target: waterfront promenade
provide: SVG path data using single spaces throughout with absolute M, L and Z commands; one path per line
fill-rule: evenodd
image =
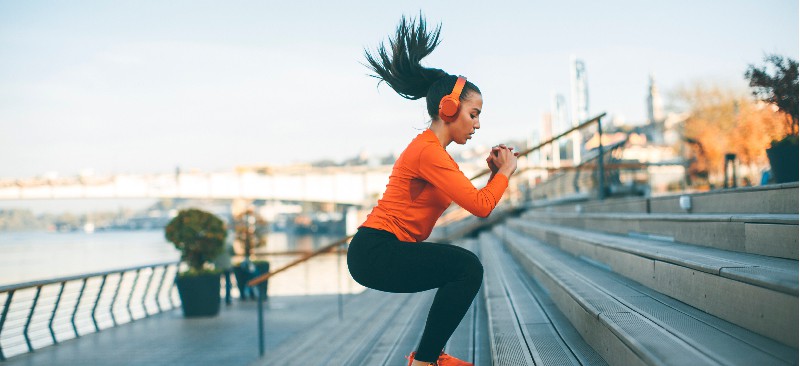
M 468 217 L 452 224 L 453 243 L 477 253 L 484 266 L 484 285 L 444 351 L 478 365 L 794 365 L 798 364 L 798 183 L 652 197 L 624 197 L 596 200 L 584 196 L 529 201 L 514 209 L 497 211 L 487 220 Z M 256 303 L 247 302 L 225 307 L 217 318 L 185 319 L 177 309 L 7 359 L 7 365 L 401 365 L 421 335 L 433 291 L 417 294 L 388 294 L 371 290 L 355 295 L 345 295 L 343 319 L 339 320 L 337 295 L 272 297 L 265 311 L 265 355 L 259 357 Z
M 28 353 L 11 357 L 0 365 L 19 366 L 131 365 L 248 365 L 259 359 L 256 301 L 234 299 L 230 306 L 222 305 L 219 316 L 203 318 L 184 318 L 179 308 L 161 313 L 120 326 L 110 328 Z M 337 295 L 312 295 L 308 296 L 274 296 L 265 303 L 265 348 L 268 353 L 299 332 L 329 317 L 337 317 Z

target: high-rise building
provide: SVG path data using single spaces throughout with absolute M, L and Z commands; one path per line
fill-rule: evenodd
M 586 70 L 584 62 L 572 55 L 571 60 L 570 74 L 571 94 L 572 116 L 572 123 L 573 127 L 577 125 L 588 118 L 588 84 Z
M 654 80 L 653 74 L 650 74 L 649 79 L 647 102 L 648 124 L 648 136 L 651 141 L 659 144 L 664 143 L 664 126 L 665 118 L 663 110 L 663 105 L 660 94 Z
M 653 74 L 650 74 L 649 79 L 649 84 L 647 100 L 648 118 L 648 123 L 652 124 L 660 122 L 664 121 L 663 105 L 660 94 L 657 87 L 655 83 Z
M 553 135 L 557 135 L 562 133 L 572 127 L 567 118 L 567 108 L 566 101 L 563 95 L 553 91 L 551 93 L 551 103 L 552 131 Z
M 571 95 L 572 116 L 571 117 L 573 127 L 588 119 L 588 83 L 586 70 L 584 62 L 573 56 L 571 58 L 570 73 Z M 575 131 L 571 136 L 573 151 L 573 163 L 576 165 L 580 163 L 582 150 L 582 144 L 583 140 L 581 131 Z

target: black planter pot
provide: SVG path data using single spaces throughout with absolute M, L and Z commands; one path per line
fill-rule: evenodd
M 776 183 L 785 183 L 798 181 L 798 166 L 799 162 L 798 153 L 798 144 L 796 139 L 785 139 L 773 145 L 773 146 L 766 151 L 770 162 L 772 173 Z
M 247 287 L 247 283 L 252 277 L 252 273 L 247 269 L 249 268 L 238 265 L 233 267 L 233 271 L 236 281 L 237 285 L 240 295 L 240 299 L 245 300 L 249 297 L 254 298 L 255 296 L 251 288 Z
M 182 305 L 183 311 L 185 317 L 209 316 L 215 316 L 219 313 L 220 307 L 220 273 L 213 273 L 189 276 L 185 276 L 179 275 L 176 281 Z
M 266 261 L 255 261 L 254 263 L 256 270 L 254 277 L 260 276 L 260 275 L 268 273 L 270 269 L 270 263 Z M 264 299 L 267 299 L 268 280 L 257 286 L 259 292 L 264 293 Z

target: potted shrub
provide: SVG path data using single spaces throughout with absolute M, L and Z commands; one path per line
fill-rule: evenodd
M 176 281 L 182 304 L 183 312 L 185 317 L 200 316 L 212 316 L 218 314 L 220 306 L 220 271 L 212 267 L 210 262 L 222 252 L 227 234 L 224 222 L 211 213 L 196 209 L 188 209 L 179 211 L 177 216 L 173 218 L 165 228 L 165 238 L 174 244 L 177 249 L 181 251 L 181 260 L 188 265 L 188 270 L 178 274 Z
M 244 258 L 245 259 L 233 268 L 241 299 L 249 298 L 254 299 L 256 295 L 253 288 L 247 286 L 247 282 L 256 276 L 269 270 L 269 263 L 265 261 L 252 261 L 251 258 L 255 248 L 266 246 L 266 222 L 263 218 L 256 214 L 252 208 L 249 208 L 239 214 L 233 216 L 233 223 L 235 238 L 239 243 Z M 266 289 L 267 283 L 265 282 L 260 288 Z
M 750 86 L 754 88 L 752 92 L 754 96 L 767 103 L 774 105 L 785 114 L 785 126 L 786 134 L 784 138 L 772 141 L 770 148 L 766 150 L 770 163 L 772 172 L 776 183 L 780 183 L 798 181 L 798 62 L 790 58 L 784 58 L 778 55 L 767 55 L 764 61 L 768 64 L 760 68 L 750 65 L 745 74 Z

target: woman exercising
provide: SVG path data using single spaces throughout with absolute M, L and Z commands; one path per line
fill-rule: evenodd
M 517 154 L 503 145 L 494 147 L 486 160 L 491 172 L 488 184 L 482 189 L 475 188 L 445 149 L 450 143 L 465 144 L 480 127 L 479 117 L 482 109 L 482 96 L 477 86 L 463 77 L 451 75 L 440 69 L 427 68 L 420 65 L 420 60 L 432 52 L 439 43 L 440 26 L 429 33 L 422 15 L 418 21 L 402 18 L 388 49 L 381 44 L 376 56 L 365 50 L 369 66 L 380 80 L 384 81 L 401 96 L 408 99 L 426 98 L 427 110 L 431 118 L 430 127 L 414 138 L 394 164 L 385 192 L 351 241 L 347 258 L 350 273 L 357 282 L 372 289 L 396 293 L 413 293 L 437 288 L 417 350 L 408 356 L 410 366 L 436 365 L 441 366 L 456 366 L 473 365 L 444 353 L 443 348 L 469 308 L 481 285 L 484 269 L 479 258 L 469 250 L 453 245 L 425 242 L 438 218 L 453 201 L 476 216 L 485 217 L 494 209 L 508 185 L 508 179 L 517 169 Z

